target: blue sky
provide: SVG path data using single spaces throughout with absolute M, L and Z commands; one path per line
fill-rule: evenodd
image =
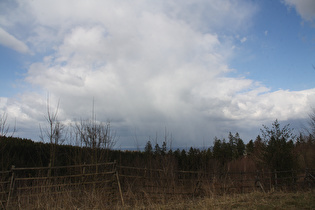
M 245 142 L 258 135 L 262 124 L 270 124 L 276 119 L 283 123 L 294 122 L 305 123 L 309 109 L 315 105 L 315 2 L 311 0 L 279 0 L 257 1 L 245 0 L 235 1 L 231 0 L 165 1 L 65 1 L 17 1 L 0 1 L 0 113 L 7 113 L 10 124 L 17 120 L 18 136 L 38 140 L 39 126 L 45 124 L 45 111 L 48 92 L 53 108 L 60 100 L 59 119 L 65 124 L 75 123 L 78 118 L 89 118 L 93 97 L 98 121 L 110 121 L 120 139 L 118 145 L 122 147 L 134 146 L 135 141 L 142 146 L 149 139 L 158 134 L 162 137 L 166 127 L 174 139 L 174 144 L 181 146 L 211 145 L 214 137 L 226 137 L 229 131 L 239 132 Z
M 312 66 L 315 62 L 315 42 L 314 37 L 315 32 L 314 23 L 303 20 L 294 8 L 289 8 L 279 1 L 260 1 L 258 12 L 253 18 L 253 25 L 247 33 L 250 36 L 244 44 L 245 46 L 241 50 L 240 62 L 237 58 L 232 61 L 232 67 L 241 72 L 247 72 L 247 77 L 261 82 L 273 90 L 281 89 L 300 90 L 314 88 L 314 80 L 315 71 Z

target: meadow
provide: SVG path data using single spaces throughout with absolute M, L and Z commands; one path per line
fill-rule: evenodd
M 75 198 L 71 197 L 71 194 L 66 194 L 53 199 L 51 197 L 43 195 L 38 197 L 34 203 L 22 207 L 15 206 L 11 209 L 45 209 L 49 210 L 56 209 L 262 209 L 260 210 L 269 209 L 281 209 L 285 210 L 292 209 L 315 209 L 315 195 L 313 191 L 303 192 L 288 192 L 275 191 L 267 193 L 259 192 L 254 192 L 243 194 L 229 194 L 218 196 L 208 196 L 201 198 L 190 199 L 179 197 L 167 201 L 162 199 L 157 202 L 145 200 L 136 200 L 133 205 L 127 204 L 123 206 L 119 203 L 114 205 L 107 205 L 101 195 L 92 194 L 85 194 L 85 196 L 80 198 Z

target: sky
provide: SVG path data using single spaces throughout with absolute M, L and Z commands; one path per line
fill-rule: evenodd
M 110 122 L 117 139 L 116 148 L 143 147 L 148 140 L 156 141 L 161 144 L 165 137 L 175 147 L 205 147 L 212 146 L 214 137 L 226 138 L 229 132 L 238 132 L 245 143 L 257 136 L 263 125 L 270 125 L 277 118 L 282 125 L 289 123 L 298 130 L 303 127 L 315 102 L 315 1 L 311 0 L 192 0 L 146 0 L 108 0 L 104 1 L 92 0 L 35 0 L 31 1 L 15 0 L 0 0 L 0 115 L 6 113 L 8 117 L 7 123 L 12 127 L 16 124 L 17 131 L 14 135 L 39 141 L 40 126 L 45 126 L 45 117 L 47 113 L 47 98 L 52 111 L 58 107 L 58 119 L 67 126 L 81 119 L 89 119 L 95 109 L 96 120 L 100 122 Z

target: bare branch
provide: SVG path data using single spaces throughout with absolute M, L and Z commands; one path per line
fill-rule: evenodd
M 7 114 L 5 113 L 1 115 L 0 116 L 0 136 L 6 136 L 9 130 L 9 127 L 11 126 L 7 125 Z
M 58 103 L 56 108 L 54 112 L 52 112 L 50 107 L 49 96 L 47 98 L 47 116 L 45 116 L 48 125 L 43 129 L 39 124 L 40 130 L 40 137 L 43 142 L 46 138 L 49 142 L 51 147 L 50 152 L 50 166 L 54 166 L 56 152 L 56 146 L 64 141 L 62 138 L 64 127 L 62 123 L 58 121 L 58 117 L 59 105 L 60 101 L 58 99 Z
M 313 134 L 311 135 L 315 136 L 315 108 L 312 108 L 312 111 L 309 115 L 309 121 L 308 123 L 310 128 L 309 133 L 309 134 Z
M 2 113 L 4 114 L 0 114 L 0 136 L 8 136 L 8 134 L 10 130 L 10 125 L 7 124 L 7 120 L 8 116 L 6 112 Z M 12 137 L 16 131 L 16 121 L 15 119 L 15 123 L 14 127 L 9 136 Z

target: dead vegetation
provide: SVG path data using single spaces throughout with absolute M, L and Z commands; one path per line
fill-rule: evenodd
M 157 202 L 151 199 L 134 200 L 133 204 L 127 204 L 123 206 L 119 203 L 109 205 L 103 197 L 101 192 L 85 192 L 83 191 L 80 197 L 73 196 L 70 192 L 54 196 L 49 196 L 46 194 L 39 195 L 33 200 L 34 202 L 26 203 L 22 206 L 12 206 L 7 209 L 45 209 L 49 210 L 54 209 L 286 209 L 315 209 L 315 195 L 312 191 L 291 193 L 285 192 L 270 192 L 266 193 L 260 192 L 254 192 L 243 194 L 236 194 L 216 196 L 217 195 L 208 196 L 201 198 L 191 198 L 175 197 L 171 199 L 162 198 Z
M 28 168 L 13 168 L 9 171 L 2 172 L 0 185 L 1 200 L 0 207 L 4 209 L 129 209 L 256 209 L 313 209 L 315 202 L 314 186 L 303 188 L 304 182 L 298 182 L 294 173 L 290 173 L 285 179 L 281 176 L 281 172 L 265 174 L 258 179 L 256 173 L 235 173 L 217 174 L 198 171 L 172 171 L 160 169 L 154 169 L 118 166 L 114 163 L 76 165 L 72 166 Z M 307 174 L 312 175 L 309 170 Z M 261 182 L 257 185 L 257 180 Z M 303 181 L 302 176 L 299 180 Z

